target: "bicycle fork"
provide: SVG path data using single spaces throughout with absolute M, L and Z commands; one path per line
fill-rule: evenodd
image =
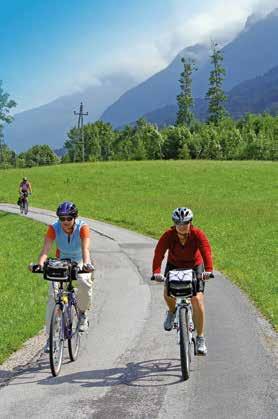
M 181 302 L 177 304 L 176 315 L 174 323 L 174 328 L 176 329 L 177 333 L 177 343 L 179 346 L 180 342 L 180 333 L 179 316 L 179 312 L 182 306 L 185 307 L 186 311 L 186 315 L 188 332 L 189 344 L 193 343 L 194 345 L 194 354 L 195 352 L 195 339 L 193 335 L 194 327 L 193 319 L 192 314 L 192 310 L 191 306 L 187 304 L 185 305 L 185 301 L 181 301 Z

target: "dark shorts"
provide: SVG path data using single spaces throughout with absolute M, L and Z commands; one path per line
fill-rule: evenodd
M 205 287 L 205 283 L 203 280 L 199 279 L 198 281 L 197 279 L 197 292 L 201 292 L 204 293 Z M 165 269 L 164 275 L 166 278 L 167 273 L 171 270 L 175 269 L 179 269 L 179 268 L 168 262 L 167 263 Z M 204 266 L 205 265 L 201 264 L 196 266 L 192 269 L 198 274 L 202 274 L 200 273 L 204 272 Z

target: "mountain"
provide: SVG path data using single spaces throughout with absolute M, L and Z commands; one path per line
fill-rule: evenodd
M 278 8 L 271 13 L 260 20 L 251 16 L 247 21 L 244 29 L 240 32 L 236 38 L 222 49 L 224 56 L 224 65 L 227 72 L 224 84 L 224 88 L 227 92 L 243 81 L 248 80 L 265 73 L 272 68 L 278 65 L 278 50 L 276 46 L 278 35 Z M 195 47 L 190 47 L 181 52 L 169 66 L 161 72 L 156 74 L 141 84 L 127 91 L 112 105 L 103 113 L 101 119 L 107 122 L 111 122 L 114 127 L 121 126 L 127 123 L 134 121 L 143 115 L 165 106 L 175 104 L 177 95 L 179 91 L 179 85 L 178 80 L 182 67 L 180 61 L 180 56 L 187 56 L 187 52 L 193 51 L 199 57 Z M 193 76 L 193 96 L 203 98 L 208 88 L 208 80 L 211 69 L 210 61 L 207 52 L 205 62 L 201 60 L 198 71 Z M 204 52 L 205 47 L 202 47 Z
M 227 104 L 227 108 L 235 118 L 237 118 L 248 112 L 259 113 L 268 112 L 274 114 L 278 114 L 278 66 L 276 66 L 262 76 L 243 82 L 232 89 L 229 93 L 229 99 Z
M 178 81 L 182 70 L 181 57 L 190 58 L 194 59 L 199 69 L 207 62 L 209 55 L 209 48 L 205 45 L 196 44 L 181 51 L 170 64 L 168 67 L 156 74 L 137 86 L 129 90 L 125 93 L 112 105 L 105 111 L 101 117 L 103 121 L 111 123 L 114 127 L 118 127 L 130 122 L 134 121 L 145 113 L 175 102 L 178 91 Z
M 228 100 L 225 106 L 233 118 L 238 118 L 247 113 L 261 113 L 266 112 L 277 115 L 278 113 L 278 65 L 262 76 L 242 82 L 236 86 L 227 93 Z M 150 122 L 156 124 L 161 127 L 174 124 L 176 120 L 176 116 L 178 108 L 176 104 L 171 105 L 167 105 L 152 112 L 145 114 L 143 117 Z M 195 113 L 198 119 L 203 120 L 207 119 L 207 101 L 204 99 L 197 99 L 195 102 Z
M 15 114 L 13 123 L 5 127 L 4 132 L 5 141 L 9 147 L 18 152 L 25 151 L 32 146 L 36 144 L 47 144 L 54 148 L 58 148 L 62 147 L 67 137 L 67 133 L 73 126 L 77 125 L 77 116 L 74 115 L 74 110 L 78 112 L 81 100 L 84 105 L 84 112 L 88 111 L 89 115 L 84 118 L 84 123 L 92 122 L 98 119 L 105 108 L 115 101 L 122 93 L 136 83 L 129 75 L 123 75 L 115 74 L 108 77 L 101 78 L 99 86 L 91 86 L 84 90 L 70 95 L 61 97 L 45 105 L 26 111 Z

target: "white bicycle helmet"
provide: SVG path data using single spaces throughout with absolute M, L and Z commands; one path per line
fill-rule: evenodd
M 175 224 L 186 224 L 193 220 L 193 213 L 191 210 L 191 209 L 184 207 L 179 207 L 174 210 L 172 214 L 172 219 Z

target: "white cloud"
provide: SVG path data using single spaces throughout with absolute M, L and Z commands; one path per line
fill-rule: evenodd
M 131 77 L 139 82 L 154 73 L 160 70 L 168 64 L 168 60 L 162 55 L 156 42 L 139 42 L 124 50 L 114 51 L 113 56 L 109 58 L 102 63 L 102 68 L 107 70 L 103 73 L 108 73 L 107 69 L 109 69 L 109 73 L 117 72 L 131 75 Z M 115 61 L 115 56 L 117 57 Z
M 172 59 L 185 47 L 198 43 L 208 43 L 212 39 L 223 45 L 233 39 L 243 28 L 247 19 L 251 14 L 256 13 L 262 17 L 278 6 L 278 0 L 233 0 L 228 3 L 221 0 L 215 0 L 202 3 L 201 12 L 194 15 L 189 16 L 186 8 L 181 8 L 181 0 L 178 4 L 178 11 L 166 30 L 159 33 L 159 37 L 146 40 L 148 36 L 147 33 L 142 41 L 142 39 L 128 48 L 115 50 L 112 56 L 103 61 L 101 66 L 96 73 L 103 74 L 116 71 L 129 74 L 139 82 L 143 80 L 167 66 Z M 184 9 L 184 13 L 180 12 Z
M 202 12 L 188 17 L 185 10 L 184 15 L 180 15 L 178 19 L 179 21 L 174 30 L 170 28 L 158 42 L 158 47 L 162 55 L 170 59 L 185 47 L 197 43 L 205 43 L 213 39 L 217 40 L 220 44 L 224 44 L 232 40 L 244 26 L 248 17 L 254 13 L 261 17 L 263 17 L 270 12 L 276 7 L 278 7 L 278 0 L 235 0 L 228 3 L 221 0 L 215 0 L 212 2 L 202 4 Z

